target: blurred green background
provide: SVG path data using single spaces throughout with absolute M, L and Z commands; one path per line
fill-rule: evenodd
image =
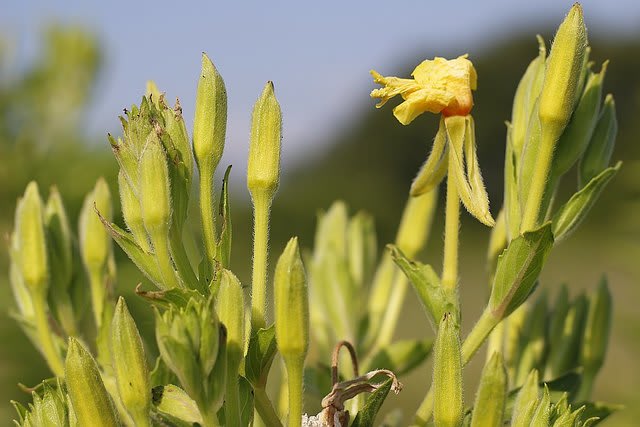
M 17 198 L 31 179 L 37 180 L 45 196 L 52 184 L 61 190 L 71 218 L 77 218 L 84 194 L 93 186 L 98 175 L 106 177 L 114 194 L 117 168 L 104 136 L 89 136 L 84 123 L 88 104 L 98 102 L 94 97 L 96 85 L 105 61 L 102 47 L 94 33 L 69 25 L 50 25 L 39 43 L 37 59 L 19 70 L 9 67 L 7 44 L 0 41 L 0 235 L 3 241 L 0 256 L 0 419 L 10 420 L 14 413 L 8 400 L 29 398 L 17 386 L 18 382 L 33 386 L 49 373 L 9 314 L 13 303 L 7 279 L 7 244 Z M 640 313 L 636 305 L 640 295 L 640 147 L 637 141 L 640 130 L 640 38 L 636 37 L 590 38 L 597 70 L 604 59 L 611 59 L 604 90 L 614 93 L 618 110 L 619 135 L 613 159 L 625 161 L 622 172 L 615 178 L 581 230 L 553 251 L 542 277 L 542 285 L 551 290 L 566 281 L 574 293 L 594 287 L 604 273 L 609 279 L 614 299 L 615 313 L 609 355 L 596 385 L 595 398 L 627 405 L 608 425 L 636 425 L 640 416 L 639 365 Z M 350 101 L 354 111 L 341 127 L 330 134 L 332 141 L 286 170 L 273 210 L 272 231 L 272 259 L 280 252 L 290 235 L 299 235 L 303 246 L 311 247 L 316 214 L 336 199 L 346 200 L 353 213 L 363 208 L 374 215 L 381 247 L 392 240 L 411 181 L 427 153 L 437 123 L 435 117 L 421 117 L 408 127 L 403 127 L 391 116 L 390 107 L 378 112 L 364 93 L 361 99 Z M 471 52 L 480 78 L 473 114 L 476 120 L 479 156 L 494 214 L 501 206 L 505 122 L 511 115 L 511 101 L 520 76 L 537 51 L 536 39 L 529 33 L 494 39 L 493 45 Z M 479 314 L 486 292 L 485 256 L 489 232 L 465 214 L 462 223 L 461 284 L 466 327 Z M 234 224 L 233 268 L 243 283 L 249 283 L 251 216 L 246 191 L 239 185 L 233 187 L 232 211 Z M 132 295 L 133 287 L 143 279 L 118 249 L 118 292 L 129 296 L 141 328 L 149 332 L 151 312 Z M 426 321 L 411 293 L 398 332 L 398 337 L 418 337 L 431 334 Z M 429 373 L 428 365 L 409 378 L 404 378 L 405 390 L 400 396 L 403 408 L 414 409 L 422 398 Z M 420 259 L 436 266 L 440 265 L 443 217 L 437 214 L 431 241 Z M 425 57 L 447 53 L 422 51 L 407 54 L 394 70 L 379 70 L 385 74 L 407 75 Z M 481 360 L 471 364 L 466 390 L 473 390 Z M 122 106 L 140 98 L 141 91 L 122 100 Z M 561 194 L 569 195 L 573 184 L 568 182 Z M 179 76 L 185 80 L 196 76 Z

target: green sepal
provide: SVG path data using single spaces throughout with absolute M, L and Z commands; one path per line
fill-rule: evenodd
M 245 376 L 254 388 L 265 388 L 269 371 L 277 351 L 275 335 L 275 325 L 272 325 L 266 329 L 262 328 L 252 333 L 249 341 L 248 350 L 245 359 Z
M 534 289 L 539 275 L 548 254 L 553 245 L 553 236 L 551 230 L 551 223 L 547 223 L 538 229 L 527 232 L 512 240 L 505 251 L 499 256 L 489 302 L 489 307 L 496 318 L 503 318 L 507 316 L 522 304 Z
M 352 427 L 364 427 L 373 426 L 376 416 L 385 400 L 392 386 L 393 380 L 389 378 L 374 392 L 369 395 L 363 407 L 358 413 L 351 426 Z
M 443 179 L 447 171 L 448 163 L 448 154 L 446 129 L 443 124 L 443 118 L 434 140 L 432 149 L 427 159 L 412 182 L 410 191 L 410 195 L 414 197 L 425 193 L 438 186 Z
M 423 363 L 428 358 L 432 351 L 433 347 L 433 339 L 426 339 L 424 340 L 405 340 L 395 342 L 378 351 L 372 358 L 368 366 L 388 369 L 399 376 L 408 373 Z
M 615 166 L 607 168 L 596 176 L 584 187 L 570 198 L 558 211 L 554 216 L 552 221 L 554 238 L 556 242 L 561 241 L 573 232 L 581 223 L 585 219 L 593 205 L 595 204 L 603 190 L 606 186 L 617 173 L 621 167 L 622 162 L 618 162 Z

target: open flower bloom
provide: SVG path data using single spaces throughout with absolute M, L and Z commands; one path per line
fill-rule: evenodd
M 406 79 L 395 77 L 385 77 L 374 70 L 370 70 L 375 82 L 385 87 L 371 91 L 371 97 L 381 99 L 376 107 L 381 107 L 390 99 L 400 94 L 405 101 L 393 109 L 395 117 L 404 125 L 411 123 L 416 117 L 425 112 L 441 113 L 445 116 L 464 116 L 470 113 L 473 106 L 472 90 L 477 88 L 477 75 L 472 63 L 467 58 L 466 54 L 452 60 L 437 57 L 432 60 L 426 60 L 417 66 L 412 73 L 413 79 Z

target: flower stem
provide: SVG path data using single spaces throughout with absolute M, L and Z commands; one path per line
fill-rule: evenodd
M 258 192 L 253 192 L 252 197 L 254 208 L 254 234 L 253 257 L 252 286 L 252 329 L 256 330 L 265 327 L 266 323 L 266 284 L 267 270 L 268 248 L 268 240 L 270 207 L 271 199 L 267 194 Z
M 288 427 L 300 427 L 303 411 L 303 375 L 304 359 L 298 357 L 292 358 L 285 357 L 284 360 L 287 372 L 289 409 L 288 422 Z
M 254 390 L 254 401 L 256 409 L 261 418 L 266 426 L 271 427 L 282 427 L 282 424 L 279 418 L 274 409 L 272 404 L 267 395 L 264 388 L 259 388 L 255 387 Z
M 553 152 L 556 140 L 553 134 L 543 126 L 542 129 L 541 141 L 536 159 L 535 168 L 533 172 L 531 184 L 524 211 L 520 229 L 521 233 L 534 229 L 538 222 L 543 199 L 547 184 L 547 180 L 553 158 Z
M 453 170 L 455 163 L 453 158 L 454 152 L 450 150 L 449 168 L 447 180 L 446 206 L 445 217 L 445 228 L 444 255 L 442 275 L 442 285 L 445 291 L 452 292 L 456 289 L 458 277 L 458 257 L 460 204 L 457 186 Z
M 199 192 L 200 200 L 200 212 L 204 246 L 209 263 L 213 265 L 216 255 L 216 248 L 217 240 L 216 225 L 214 189 L 213 181 L 214 179 L 214 169 L 204 165 L 200 170 Z

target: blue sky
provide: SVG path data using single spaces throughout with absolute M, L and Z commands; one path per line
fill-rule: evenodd
M 251 108 L 266 81 L 273 80 L 283 109 L 284 127 L 284 167 L 303 156 L 313 155 L 336 129 L 344 125 L 354 112 L 373 107 L 374 102 L 367 98 L 372 86 L 367 70 L 374 68 L 383 73 L 390 73 L 420 48 L 451 55 L 474 52 L 491 40 L 507 37 L 514 29 L 531 32 L 533 46 L 535 32 L 545 30 L 545 22 L 558 24 L 573 2 L 557 0 L 518 1 L 500 0 L 443 2 L 429 1 L 270 1 L 184 2 L 44 0 L 22 1 L 15 0 L 4 6 L 0 18 L 1 31 L 12 38 L 20 61 L 26 61 L 33 56 L 42 25 L 52 21 L 80 23 L 98 34 L 106 53 L 106 64 L 90 114 L 89 131 L 97 135 L 118 129 L 117 116 L 123 108 L 139 100 L 147 79 L 154 79 L 169 98 L 180 97 L 189 127 L 191 123 L 201 52 L 207 52 L 225 79 L 229 96 L 228 136 L 226 162 L 236 164 L 235 174 L 241 173 L 245 164 Z M 587 25 L 593 34 L 640 34 L 640 2 L 636 0 L 583 1 Z

